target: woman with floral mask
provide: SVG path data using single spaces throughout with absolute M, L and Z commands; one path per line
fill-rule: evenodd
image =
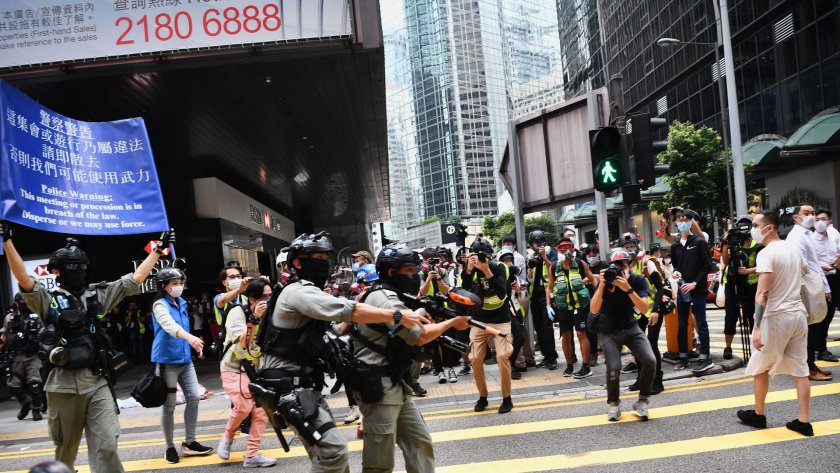
M 204 342 L 189 332 L 189 318 L 187 301 L 181 296 L 185 287 L 186 276 L 180 269 L 170 267 L 157 271 L 156 280 L 159 289 L 152 307 L 154 316 L 152 323 L 154 334 L 151 361 L 156 363 L 156 371 L 164 380 L 168 389 L 166 401 L 162 407 L 161 424 L 167 447 L 164 458 L 170 463 L 178 463 L 180 458 L 174 444 L 174 413 L 176 401 L 176 384 L 180 384 L 186 400 L 184 419 L 186 438 L 182 445 L 182 456 L 208 455 L 213 452 L 213 448 L 201 445 L 196 439 L 196 427 L 200 397 L 199 386 L 190 350 L 191 346 L 199 354 L 203 352 Z

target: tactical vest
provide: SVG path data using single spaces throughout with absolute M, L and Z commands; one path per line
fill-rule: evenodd
M 562 310 L 573 310 L 588 306 L 591 297 L 580 271 L 580 266 L 577 259 L 571 262 L 568 275 L 564 269 L 561 261 L 556 264 L 554 290 L 553 297 L 555 305 Z
M 86 368 L 98 369 L 103 368 L 97 355 L 103 350 L 107 351 L 111 349 L 108 337 L 99 332 L 99 319 L 104 316 L 101 305 L 95 295 L 87 298 L 87 310 L 83 309 L 81 304 L 76 297 L 59 291 L 52 291 L 51 296 L 50 313 L 47 322 L 39 335 L 40 349 L 39 356 L 48 361 L 58 348 L 63 348 L 64 352 L 62 357 L 54 357 L 53 365 L 72 370 Z
M 370 328 L 380 333 L 389 334 L 387 346 L 383 347 L 377 344 L 360 333 L 355 325 L 352 334 L 354 338 L 358 340 L 365 346 L 375 352 L 385 357 L 388 364 L 387 371 L 390 379 L 395 383 L 402 379 L 407 373 L 417 353 L 415 347 L 408 344 L 400 336 L 390 336 L 390 330 L 386 324 L 365 324 Z M 360 302 L 364 303 L 372 292 L 387 289 L 398 293 L 397 289 L 391 287 L 385 283 L 377 283 L 367 292 L 366 292 Z
M 741 266 L 748 268 L 752 268 L 756 266 L 757 254 L 760 250 L 756 248 L 757 243 L 752 239 L 750 245 L 746 252 L 743 248 L 739 248 L 737 257 L 741 259 Z M 758 272 L 747 275 L 746 281 L 748 285 L 755 285 L 758 281 Z M 724 269 L 723 276 L 721 280 L 722 283 L 726 283 L 730 268 L 728 264 Z
M 24 314 L 19 310 L 14 310 L 9 313 L 9 328 L 11 333 L 7 334 L 12 343 L 9 343 L 9 349 L 13 351 L 18 355 L 32 356 L 38 353 L 38 335 L 40 327 L 38 316 L 35 314 Z M 16 335 L 21 333 L 22 337 Z
M 483 297 L 483 301 L 482 310 L 489 311 L 493 311 L 502 307 L 508 299 L 507 291 L 504 298 L 500 298 L 495 294 Z M 499 264 L 505 268 L 505 277 L 506 281 L 510 279 L 510 269 L 506 264 L 498 263 L 494 263 Z M 472 275 L 474 284 L 479 283 L 479 271 L 474 271 Z M 495 264 L 491 262 L 490 264 Z

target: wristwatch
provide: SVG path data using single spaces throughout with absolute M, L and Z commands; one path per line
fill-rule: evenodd
M 634 291 L 631 286 L 631 288 L 629 290 L 625 291 L 627 293 L 625 294 L 631 295 Z
M 401 310 L 395 310 L 393 314 L 394 322 L 394 323 L 398 325 L 401 323 L 402 313 L 399 311 Z

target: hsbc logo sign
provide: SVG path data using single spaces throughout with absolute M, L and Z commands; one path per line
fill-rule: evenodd
M 33 277 L 48 290 L 54 289 L 58 286 L 54 275 L 51 274 L 47 269 L 49 258 L 37 258 L 35 259 L 24 259 L 24 266 L 27 273 Z M 10 295 L 13 300 L 14 295 L 19 289 L 17 282 L 10 270 L 9 269 Z
M 47 264 L 41 264 L 37 266 L 36 266 L 34 270 L 34 274 L 39 277 L 47 276 L 51 275 L 47 269 Z

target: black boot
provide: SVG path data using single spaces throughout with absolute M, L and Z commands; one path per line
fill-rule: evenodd
M 660 370 L 656 375 L 651 389 L 651 394 L 656 395 L 664 391 L 663 378 L 663 374 Z
M 42 420 L 43 404 L 44 395 L 41 383 L 39 382 L 33 382 L 28 385 L 29 392 L 31 400 L 31 404 L 33 420 L 37 421 Z
M 633 384 L 632 384 L 628 387 L 628 391 L 639 391 L 639 378 L 637 375 L 637 377 Z
M 22 404 L 21 408 L 17 416 L 18 420 L 24 420 L 28 415 L 31 409 L 31 405 L 27 402 L 27 403 Z
M 42 420 L 42 416 L 40 410 L 38 409 L 33 409 L 32 412 L 32 417 L 33 421 L 38 421 Z

